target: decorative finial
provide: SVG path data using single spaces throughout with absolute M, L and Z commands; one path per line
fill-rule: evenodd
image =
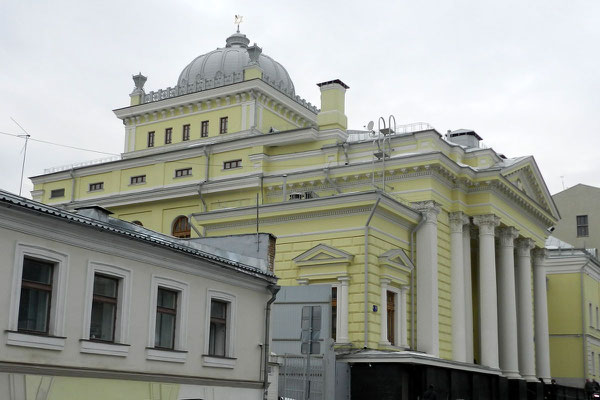
M 142 75 L 141 72 L 136 75 L 132 76 L 135 86 L 134 90 L 132 94 L 135 94 L 144 93 L 143 88 L 145 83 L 147 79 L 147 77 Z
M 241 15 L 235 15 L 234 24 L 237 25 L 237 33 L 240 33 L 239 25 L 243 22 L 243 16 Z

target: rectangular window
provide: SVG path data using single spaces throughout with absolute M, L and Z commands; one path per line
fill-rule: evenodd
M 209 121 L 202 121 L 201 124 L 201 137 L 208 137 Z
M 118 279 L 97 274 L 94 276 L 92 309 L 91 312 L 90 335 L 91 340 L 114 342 L 118 300 Z
M 337 332 L 337 287 L 332 287 L 331 290 L 332 290 L 331 315 L 331 336 L 334 341 L 336 340 Z
M 93 183 L 89 184 L 89 191 L 98 191 L 103 190 L 103 182 L 96 182 L 98 183 Z
M 149 133 L 148 131 L 147 143 L 147 147 L 154 147 L 154 143 L 155 133 L 154 131 L 150 131 Z
M 395 336 L 395 328 L 396 322 L 395 318 L 396 308 L 396 293 L 389 291 L 387 291 L 387 329 L 388 327 L 387 335 L 387 339 L 392 345 L 396 345 Z
M 188 124 L 184 125 L 183 124 L 182 141 L 188 141 L 190 137 L 190 125 Z
M 22 278 L 18 319 L 18 330 L 21 331 L 48 334 L 49 328 L 50 312 L 52 293 L 52 281 L 54 264 L 50 262 L 25 257 L 23 261 Z
M 222 134 L 227 133 L 228 129 L 228 117 L 223 117 L 221 118 L 220 119 L 220 134 Z
M 237 160 L 225 161 L 223 164 L 223 169 L 227 169 L 240 168 L 242 167 L 242 160 L 240 159 L 241 160 Z
M 132 176 L 130 179 L 130 183 L 131 185 L 140 184 L 144 184 L 146 181 L 146 175 L 140 175 L 138 176 Z
M 165 144 L 170 144 L 172 141 L 172 128 L 166 128 L 165 131 Z
M 576 217 L 577 227 L 577 237 L 585 237 L 589 236 L 588 223 L 588 216 L 586 215 L 581 215 Z
M 175 170 L 175 175 L 176 179 L 178 177 L 191 176 L 192 174 L 192 168 L 185 168 L 183 169 L 179 169 Z
M 208 354 L 215 356 L 226 356 L 227 328 L 227 313 L 228 303 L 213 299 L 211 302 L 210 323 L 209 344 Z
M 157 295 L 156 321 L 155 332 L 155 342 L 154 344 L 156 348 L 174 349 L 175 345 L 175 332 L 177 316 L 177 298 L 178 292 L 159 287 Z
M 51 198 L 55 198 L 64 197 L 65 193 L 65 189 L 63 188 L 59 189 L 57 189 L 51 190 L 50 197 Z

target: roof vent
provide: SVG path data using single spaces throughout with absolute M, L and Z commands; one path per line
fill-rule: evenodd
M 449 130 L 447 131 L 446 138 L 447 141 L 469 148 L 480 148 L 480 142 L 482 139 L 475 131 L 467 129 L 459 129 L 453 131 Z
M 109 216 L 112 212 L 102 207 L 95 205 L 91 206 L 88 206 L 75 208 L 76 212 L 80 215 L 86 217 L 98 220 L 104 222 L 108 222 Z

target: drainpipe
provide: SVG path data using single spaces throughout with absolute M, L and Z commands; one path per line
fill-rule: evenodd
M 210 146 L 208 145 L 203 147 L 203 151 L 205 158 L 205 182 L 207 182 L 209 181 L 209 177 L 210 157 L 209 152 Z
M 263 397 L 264 400 L 268 400 L 268 363 L 270 352 L 270 344 L 269 346 L 270 338 L 269 332 L 270 328 L 270 320 L 271 304 L 276 300 L 276 296 L 280 289 L 280 286 L 274 284 L 267 287 L 272 296 L 268 301 L 266 305 L 265 328 L 264 356 L 263 375 L 263 384 L 264 388 Z
M 187 217 L 189 226 L 195 231 L 198 236 L 199 237 L 203 237 L 203 236 L 199 230 L 192 224 L 192 218 L 193 214 L 189 214 Z
M 198 194 L 201 202 L 204 208 L 204 210 L 202 211 L 206 212 L 207 210 L 207 206 L 205 200 L 203 199 L 202 192 L 202 188 L 205 182 L 207 181 L 199 183 L 198 188 Z
M 288 200 L 287 191 L 287 174 L 284 174 L 283 177 L 283 182 L 282 193 L 283 197 L 282 201 L 285 202 L 289 201 Z
M 343 151 L 344 151 L 345 161 L 345 165 L 349 165 L 349 161 L 348 150 L 349 144 L 346 142 L 345 141 L 342 145 Z
M 368 259 L 369 255 L 368 248 L 368 241 L 369 225 L 379 203 L 381 199 L 381 195 L 377 199 L 365 224 L 364 231 L 364 282 L 365 280 L 364 287 L 364 348 L 368 348 Z
M 74 169 L 75 168 L 71 167 L 70 174 L 72 181 L 71 199 L 70 202 L 72 203 L 74 202 L 75 194 L 75 182 Z
M 580 284 L 582 311 L 582 332 L 583 354 L 583 359 L 586 360 L 588 355 L 587 350 L 587 342 L 586 327 L 585 318 L 586 314 L 585 310 L 586 308 L 584 292 L 584 270 L 588 263 L 586 263 L 581 267 L 580 274 L 581 279 L 580 280 Z M 584 361 L 584 383 L 588 376 L 588 363 Z
M 339 195 L 341 192 L 341 191 L 337 185 L 333 182 L 329 176 L 329 168 L 324 168 L 323 170 L 325 174 L 325 178 L 326 180 L 330 185 L 334 187 L 334 188 L 337 192 Z
M 415 272 L 414 269 L 411 273 L 410 283 L 411 287 L 411 349 L 414 350 L 416 337 L 415 336 L 415 317 L 414 288 L 415 287 L 414 276 Z M 422 214 L 421 218 L 415 227 L 411 230 L 410 235 L 411 239 L 410 246 L 410 257 L 413 264 L 416 269 L 415 254 L 414 255 L 415 236 L 416 232 L 420 229 L 426 220 Z

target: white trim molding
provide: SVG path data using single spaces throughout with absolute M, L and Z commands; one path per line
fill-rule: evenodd
M 148 339 L 146 351 L 146 359 L 153 360 L 182 363 L 186 361 L 187 355 L 187 347 L 189 295 L 189 284 L 170 278 L 153 275 L 152 277 L 149 310 Z M 177 307 L 175 344 L 173 350 L 159 349 L 155 348 L 156 309 L 157 307 L 157 296 L 159 288 L 169 289 L 178 292 L 177 301 Z
M 235 295 L 220 290 L 208 289 L 206 300 L 205 337 L 204 350 L 202 358 L 202 365 L 207 367 L 226 368 L 234 368 L 236 364 L 235 352 L 236 330 L 237 299 Z M 209 355 L 210 333 L 211 305 L 212 299 L 222 301 L 227 303 L 226 325 L 226 332 L 225 357 Z
M 32 347 L 54 350 L 63 350 L 65 343 L 65 318 L 69 255 L 36 245 L 25 244 L 18 242 L 16 245 L 13 269 L 13 278 L 9 314 L 9 325 L 7 335 L 7 344 L 12 345 Z M 48 335 L 36 335 L 18 331 L 18 323 L 24 257 L 29 257 L 54 263 L 52 283 L 53 282 L 50 313 Z

